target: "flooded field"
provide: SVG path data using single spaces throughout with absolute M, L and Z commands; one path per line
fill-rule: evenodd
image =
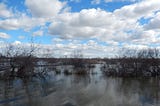
M 109 78 L 99 73 L 96 74 L 79 76 L 81 75 L 69 75 L 67 76 L 63 74 L 57 75 L 52 74 L 49 76 L 45 78 L 41 78 L 23 79 L 15 79 L 12 81 L 1 81 L 0 84 L 0 106 L 160 106 L 160 82 L 159 78 Z

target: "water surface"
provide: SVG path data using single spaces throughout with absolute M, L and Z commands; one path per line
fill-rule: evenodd
M 12 81 L 0 81 L 0 106 L 160 106 L 160 82 L 159 78 L 109 78 L 101 74 L 85 75 L 81 76 L 75 75 L 70 75 L 66 76 L 62 74 L 60 75 L 52 75 L 45 78 L 33 78 L 29 80 L 23 79 L 16 79 Z

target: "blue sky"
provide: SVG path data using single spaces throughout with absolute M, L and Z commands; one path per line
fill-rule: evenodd
M 137 48 L 160 47 L 160 1 L 156 0 L 0 0 L 0 37 L 1 49 L 4 42 L 12 43 L 19 45 L 24 45 L 30 43 L 30 39 L 33 39 L 35 44 L 38 44 L 44 48 L 41 52 L 46 49 L 50 49 L 51 53 L 53 52 L 57 57 L 62 57 L 65 55 L 70 55 L 76 50 L 81 50 L 85 57 L 111 57 L 116 56 L 120 48 Z

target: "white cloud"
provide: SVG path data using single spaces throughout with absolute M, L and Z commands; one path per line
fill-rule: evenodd
M 96 44 L 98 43 L 93 40 L 89 40 L 87 43 L 87 45 L 89 45 L 93 46 L 98 45 Z
M 112 23 L 112 18 L 111 14 L 101 10 L 102 9 L 83 9 L 85 10 L 81 10 L 80 13 L 68 13 L 62 14 L 57 17 L 57 21 L 53 22 L 50 26 L 49 28 L 49 32 L 54 35 L 59 35 L 63 38 L 71 38 L 76 37 L 80 38 L 89 37 L 99 36 L 106 30 L 105 26 L 113 24 Z M 103 20 L 107 18 L 109 19 L 107 20 Z
M 116 2 L 132 2 L 143 1 L 141 0 L 92 0 L 91 3 L 92 4 L 99 4 L 104 1 L 105 3 Z
M 146 29 L 160 29 L 160 12 L 159 12 L 155 15 L 156 16 L 152 18 L 148 24 L 144 26 Z
M 8 19 L 4 20 L 0 20 L 0 29 L 14 30 L 19 28 L 19 24 L 20 25 L 17 19 Z
M 25 39 L 25 36 L 21 35 L 17 37 L 20 39 Z
M 20 45 L 21 43 L 21 41 L 14 41 L 13 44 L 16 45 Z
M 107 44 L 114 46 L 118 46 L 120 44 L 118 42 L 111 40 L 106 42 L 108 43 Z
M 63 40 L 59 38 L 55 38 L 51 41 L 53 41 L 53 43 L 59 43 L 63 41 Z
M 105 3 L 112 2 L 114 1 L 112 0 L 104 0 Z
M 26 5 L 29 9 L 33 16 L 40 17 L 53 17 L 58 14 L 65 5 L 65 3 L 63 3 L 58 0 L 26 0 L 25 3 Z
M 101 2 L 101 0 L 92 0 L 91 3 L 92 4 L 100 4 Z
M 4 3 L 0 3 L 0 17 L 5 18 L 11 17 L 13 15 L 11 11 L 11 9 L 10 11 Z
M 0 20 L 0 29 L 6 30 L 10 30 L 25 29 L 23 30 L 27 31 L 33 28 L 34 27 L 39 26 L 43 25 L 41 26 L 45 25 L 46 19 L 42 18 L 33 18 L 35 17 L 32 18 L 25 15 L 23 16 L 18 17 L 20 18 L 11 18 L 3 20 Z
M 104 0 L 105 3 L 114 2 L 126 2 L 124 1 L 128 2 L 132 2 L 141 1 L 143 0 Z
M 57 17 L 57 21 L 54 21 L 49 27 L 49 33 L 53 35 L 58 35 L 62 38 L 68 39 L 75 38 L 81 39 L 92 38 L 96 38 L 103 41 L 114 40 L 121 41 L 121 40 L 123 41 L 127 39 L 127 35 L 125 31 L 124 33 L 124 30 L 128 30 L 135 27 L 135 23 L 134 25 L 133 22 L 126 22 L 126 20 L 122 20 L 115 16 L 113 13 L 104 11 L 105 10 L 97 9 L 85 9 L 83 10 L 82 10 L 78 13 L 68 13 L 62 14 Z
M 43 31 L 41 30 L 37 30 L 39 31 L 33 32 L 33 36 L 42 36 L 43 35 Z
M 134 4 L 128 5 L 114 11 L 114 14 L 119 17 L 123 19 L 129 20 L 127 19 L 132 19 L 137 21 L 137 19 L 139 19 L 143 17 L 148 18 L 152 16 L 153 16 L 154 12 L 157 12 L 155 11 L 160 10 L 160 1 L 158 0 L 154 1 L 156 0 L 145 0 Z
M 32 14 L 32 16 L 28 16 L 27 13 L 19 12 L 17 9 L 16 12 L 13 14 L 11 14 L 15 17 L 4 18 L 6 19 L 0 20 L 0 29 L 7 30 L 13 30 L 24 29 L 25 31 L 29 31 L 33 28 L 39 26 L 45 26 L 46 22 L 50 22 L 50 20 L 54 18 L 57 14 L 61 12 L 61 13 L 65 13 L 65 12 L 69 11 L 69 7 L 67 5 L 66 7 L 66 2 L 61 2 L 58 0 L 26 0 L 25 3 L 27 6 L 29 10 Z M 0 15 L 2 12 L 4 13 L 3 11 L 0 11 Z M 1 5 L 0 7 L 1 9 Z M 4 7 L 3 5 L 2 7 Z
M 117 47 L 110 46 L 106 46 L 100 45 L 94 41 L 88 41 L 88 42 L 84 44 L 76 43 L 62 44 L 58 44 L 52 45 L 52 47 L 54 51 L 55 56 L 60 57 L 64 55 L 62 54 L 67 54 L 69 57 L 73 55 L 73 52 L 77 50 L 82 52 L 83 56 L 86 57 L 111 57 L 115 56 L 115 55 L 117 51 L 114 49 Z
M 150 48 L 146 45 L 144 45 L 140 44 L 142 45 L 138 44 L 124 44 L 123 47 L 127 49 L 135 49 L 135 50 L 139 49 L 143 49 Z
M 82 1 L 80 0 L 70 0 L 70 2 L 74 2 L 78 3 Z
M 160 1 L 146 0 L 142 0 L 144 1 L 139 2 L 117 9 L 113 12 L 108 12 L 104 10 L 100 9 L 84 9 L 79 12 L 75 13 L 68 13 L 60 14 L 56 17 L 56 21 L 53 21 L 51 25 L 49 27 L 49 33 L 53 35 L 58 35 L 61 37 L 59 38 L 68 39 L 86 39 L 95 38 L 101 41 L 103 41 L 111 45 L 118 45 L 118 42 L 125 42 L 132 43 L 143 44 L 145 43 L 146 45 L 152 43 L 157 42 L 157 35 L 159 35 L 159 31 L 155 30 L 151 30 L 144 29 L 144 26 L 140 24 L 138 20 L 142 18 L 154 18 L 149 22 L 148 26 L 152 27 L 153 28 L 158 28 L 160 24 L 157 23 L 159 23 L 158 12 L 155 18 L 155 12 L 160 10 Z
M 6 34 L 7 33 L 0 32 L 0 38 L 6 39 L 10 38 L 10 35 Z
M 155 31 L 151 30 L 144 30 L 140 32 L 137 32 L 137 36 L 135 35 L 136 36 L 134 39 L 134 35 L 131 39 L 132 40 L 131 43 L 136 44 L 141 44 L 145 45 L 157 43 L 156 42 L 160 40 L 157 38 L 157 33 Z

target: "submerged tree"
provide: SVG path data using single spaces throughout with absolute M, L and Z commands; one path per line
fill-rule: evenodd
M 33 70 L 35 62 L 35 56 L 34 54 L 37 49 L 37 47 L 32 43 L 26 45 L 18 44 L 12 44 L 8 43 L 5 48 L 4 46 L 3 49 L 3 50 L 1 54 L 2 54 L 3 59 L 3 63 L 4 63 L 3 67 L 4 67 L 8 70 L 4 70 L 4 78 L 19 77 L 27 77 L 33 74 L 34 70 Z
M 146 49 L 138 49 L 140 50 L 132 49 L 124 49 L 119 53 L 121 53 L 119 57 L 120 58 L 118 58 L 114 60 L 114 64 L 108 63 L 109 64 L 106 71 L 105 69 L 105 73 L 108 75 L 115 76 L 126 76 L 128 77 L 135 76 L 133 77 L 138 76 L 159 76 L 160 74 L 160 50 L 155 48 L 150 48 Z M 111 67 L 113 68 L 110 68 Z
M 72 55 L 72 61 L 71 59 L 72 63 L 72 64 L 74 68 L 74 73 L 79 74 L 86 74 L 87 72 L 87 70 L 85 68 L 86 65 L 83 58 L 83 54 L 81 50 L 75 50 Z

